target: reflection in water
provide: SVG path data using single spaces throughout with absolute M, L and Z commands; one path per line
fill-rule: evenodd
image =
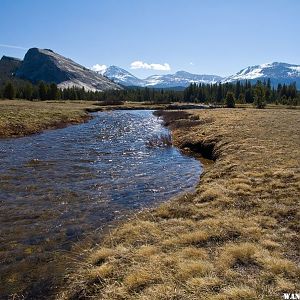
M 40 299 L 39 290 L 45 295 L 46 289 L 53 285 L 65 267 L 64 257 L 75 247 L 75 242 L 118 219 L 134 209 L 146 207 L 192 188 L 198 180 L 201 168 L 198 162 L 192 158 L 183 155 L 174 147 L 148 147 L 146 142 L 155 136 L 169 132 L 150 111 L 115 111 L 95 114 L 95 118 L 88 123 L 52 131 L 48 131 L 38 135 L 15 139 L 5 139 L 0 141 L 0 243 L 0 274 L 1 278 L 0 298 L 13 293 L 23 294 L 25 298 Z

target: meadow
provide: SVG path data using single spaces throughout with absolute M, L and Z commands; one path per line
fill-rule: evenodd
M 87 252 L 85 261 L 78 261 L 77 266 L 67 278 L 67 287 L 59 294 L 58 299 L 211 299 L 215 300 L 248 299 L 279 299 L 284 292 L 298 291 L 300 287 L 299 280 L 300 273 L 299 262 L 299 224 L 300 168 L 299 164 L 300 150 L 300 111 L 289 109 L 236 109 L 197 110 L 186 112 L 159 112 L 172 132 L 173 143 L 182 150 L 197 157 L 202 156 L 206 158 L 205 168 L 195 192 L 169 201 L 154 209 L 143 211 L 118 226 L 106 235 L 101 245 Z
M 0 137 L 15 137 L 38 133 L 44 130 L 64 127 L 70 124 L 75 124 L 85 122 L 91 118 L 85 110 L 92 105 L 92 102 L 84 101 L 41 101 L 11 100 L 0 100 Z

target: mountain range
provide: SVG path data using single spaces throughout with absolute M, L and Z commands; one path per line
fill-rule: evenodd
M 49 49 L 30 48 L 26 54 L 23 60 L 5 56 L 0 60 L 0 83 L 9 80 L 19 81 L 26 80 L 36 83 L 40 81 L 44 81 L 49 83 L 54 82 L 61 88 L 76 86 L 77 87 L 83 87 L 87 90 L 98 91 L 102 91 L 112 89 L 121 89 L 124 87 L 148 87 L 155 88 L 184 89 L 192 83 L 200 84 L 227 83 L 248 80 L 252 82 L 259 80 L 266 80 L 270 78 L 272 86 L 276 86 L 278 83 L 285 84 L 296 82 L 297 88 L 300 89 L 300 65 L 290 64 L 280 62 L 276 62 L 252 66 L 245 68 L 233 75 L 227 77 L 223 77 L 215 75 L 204 75 L 194 74 L 183 71 L 179 71 L 174 74 L 157 75 L 153 75 L 143 79 L 138 78 L 126 70 L 116 66 L 111 66 L 100 72 L 96 72 L 81 65 L 68 58 L 56 53 Z
M 158 75 L 154 75 L 150 76 L 145 79 L 138 78 L 129 72 L 119 67 L 115 66 L 111 66 L 101 72 L 101 74 L 115 82 L 124 86 L 137 86 L 141 87 L 164 88 L 184 88 L 193 83 L 215 83 L 220 81 L 224 78 L 216 75 L 203 75 L 193 74 L 183 71 L 179 71 L 174 74 Z
M 270 78 L 272 86 L 277 86 L 278 83 L 285 84 L 296 82 L 297 87 L 300 88 L 300 66 L 296 65 L 278 62 L 270 63 L 252 66 L 245 68 L 233 75 L 227 77 L 223 77 L 215 75 L 203 75 L 193 74 L 183 71 L 179 71 L 174 74 L 158 75 L 153 75 L 144 79 L 138 78 L 129 72 L 116 66 L 111 66 L 100 73 L 120 85 L 127 86 L 151 87 L 156 88 L 184 88 L 193 83 L 201 83 L 208 84 L 233 82 L 240 81 L 242 82 L 246 80 L 250 81 L 254 83 L 258 80 L 264 81 Z

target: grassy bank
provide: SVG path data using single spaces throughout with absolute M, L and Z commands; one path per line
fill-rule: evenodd
M 299 210 L 300 180 L 299 164 L 300 150 L 300 110 L 215 109 L 194 111 L 190 114 L 179 112 L 163 112 L 164 118 L 172 130 L 175 145 L 187 151 L 191 150 L 202 153 L 205 157 L 214 159 L 214 163 L 207 166 L 194 194 L 185 196 L 162 205 L 153 210 L 142 213 L 121 225 L 105 237 L 102 245 L 90 252 L 85 262 L 81 262 L 68 280 L 68 289 L 60 294 L 59 299 L 237 299 L 280 299 L 283 292 L 295 292 L 300 290 L 299 278 L 300 274 L 299 263 Z
M 99 102 L 91 101 L 37 101 L 36 102 L 23 100 L 0 100 L 0 138 L 9 137 L 17 137 L 24 136 L 40 132 L 47 129 L 52 129 L 61 128 L 73 124 L 83 123 L 92 117 L 87 113 L 101 111 L 121 109 L 146 109 L 153 110 L 166 108 L 166 105 L 156 105 L 146 103 L 126 102 L 121 105 L 101 105 Z
M 18 100 L 2 100 L 0 103 L 0 137 L 6 137 L 23 136 L 40 132 L 46 129 L 62 128 L 70 124 L 82 123 L 90 118 L 88 114 L 85 110 L 88 107 L 92 106 L 92 102 L 77 101 L 79 102 L 71 101 L 60 102 L 56 101 L 41 101 L 37 102 Z

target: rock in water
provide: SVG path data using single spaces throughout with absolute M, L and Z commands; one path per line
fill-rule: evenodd
M 41 81 L 49 83 L 56 83 L 60 88 L 75 87 L 84 88 L 87 90 L 96 91 L 100 91 L 112 89 L 121 89 L 121 87 L 107 78 L 65 57 L 56 53 L 49 49 L 44 49 L 32 48 L 28 50 L 20 67 L 16 72 L 16 76 L 23 79 L 26 79 L 34 83 Z

